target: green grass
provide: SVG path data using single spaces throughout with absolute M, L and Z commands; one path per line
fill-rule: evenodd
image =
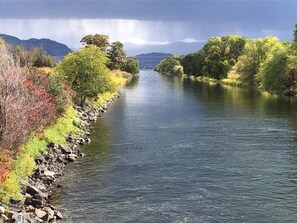
M 63 116 L 57 120 L 57 122 L 49 126 L 41 133 L 31 136 L 27 142 L 23 145 L 21 147 L 18 153 L 18 158 L 14 162 L 14 170 L 9 173 L 7 179 L 0 187 L 0 200 L 7 203 L 10 197 L 17 199 L 22 199 L 22 195 L 20 193 L 22 186 L 20 180 L 28 181 L 28 176 L 32 175 L 32 174 L 36 167 L 35 158 L 46 152 L 46 147 L 48 143 L 53 142 L 57 144 L 66 144 L 66 137 L 70 134 L 77 134 L 82 131 L 74 124 L 80 122 L 76 116 L 77 113 L 73 107 L 69 106 L 66 110 Z
M 44 134 L 43 136 L 44 140 L 48 143 L 53 142 L 57 144 L 66 144 L 66 137 L 70 135 L 75 135 L 81 132 L 81 131 L 77 126 L 78 123 L 79 125 L 79 120 L 76 116 L 77 114 L 75 110 L 72 106 L 69 106 L 66 110 L 64 114 L 61 118 L 59 118 L 55 124 L 48 127 L 44 130 Z

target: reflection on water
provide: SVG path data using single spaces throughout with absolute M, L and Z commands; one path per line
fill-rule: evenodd
M 62 181 L 63 189 L 57 193 L 53 203 L 64 210 L 65 222 L 294 222 L 297 218 L 297 184 L 296 100 L 291 98 L 273 96 L 245 89 L 216 85 L 212 86 L 188 79 L 181 79 L 174 77 L 162 76 L 152 71 L 142 71 L 139 78 L 135 79 L 121 91 L 121 99 L 113 104 L 103 118 L 99 119 L 95 125 L 90 144 L 82 148 L 87 155 L 84 159 L 68 166 Z

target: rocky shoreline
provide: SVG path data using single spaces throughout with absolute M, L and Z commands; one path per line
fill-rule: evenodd
M 83 131 L 80 136 L 75 138 L 70 136 L 66 139 L 68 145 L 58 145 L 54 143 L 47 144 L 47 153 L 35 159 L 37 167 L 32 176 L 30 177 L 28 182 L 21 182 L 24 186 L 23 194 L 25 198 L 23 201 L 11 199 L 8 212 L 0 203 L 0 223 L 30 223 L 53 222 L 63 219 L 62 213 L 53 206 L 49 204 L 49 199 L 51 196 L 51 190 L 56 187 L 62 187 L 59 183 L 59 179 L 63 174 L 64 167 L 69 163 L 74 162 L 80 157 L 86 156 L 80 150 L 79 146 L 90 142 L 89 136 L 92 125 L 102 113 L 106 112 L 108 106 L 115 100 L 119 98 L 119 94 L 115 94 L 111 99 L 107 100 L 101 108 L 97 109 L 92 108 L 89 106 L 79 107 L 81 106 L 75 106 L 80 120 L 79 128 Z

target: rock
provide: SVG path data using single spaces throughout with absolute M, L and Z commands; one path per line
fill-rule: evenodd
M 44 209 L 42 210 L 46 212 L 48 216 L 47 217 L 47 221 L 49 221 L 53 219 L 54 219 L 55 214 L 53 210 L 49 207 L 44 207 L 46 208 L 42 208 Z
M 56 207 L 52 205 L 49 205 L 49 206 L 52 210 L 56 210 Z
M 23 217 L 21 218 L 23 218 L 23 222 L 28 223 L 36 223 L 36 221 L 33 221 L 35 220 L 31 218 L 30 213 L 23 213 Z
M 35 215 L 39 218 L 43 220 L 44 220 L 44 219 L 47 215 L 48 214 L 44 211 L 40 209 L 35 209 Z
M 48 195 L 42 192 L 36 187 L 31 185 L 32 184 L 27 183 L 27 188 L 26 193 L 27 193 L 31 195 L 35 198 L 43 198 L 47 199 L 47 197 Z
M 35 162 L 38 164 L 40 164 L 44 162 L 45 162 L 45 160 L 44 156 L 40 156 L 36 158 L 35 157 Z
M 68 147 L 64 146 L 60 146 L 61 150 L 64 154 L 68 154 L 72 153 L 72 150 Z
M 76 154 L 69 154 L 67 158 L 70 162 L 73 162 L 78 158 Z
M 44 175 L 49 177 L 53 177 L 57 174 L 55 172 L 51 171 L 50 171 L 46 169 L 43 174 Z
M 79 144 L 83 145 L 85 142 L 85 140 L 84 139 L 80 139 Z
M 32 205 L 33 207 L 40 208 L 44 206 L 46 202 L 44 199 L 38 199 L 34 198 L 30 199 L 31 198 L 26 198 L 24 204 L 27 205 Z
M 54 143 L 52 142 L 48 144 L 49 149 L 51 146 L 52 148 L 59 147 Z
M 87 155 L 83 153 L 78 154 L 82 157 L 85 157 Z
M 18 218 L 18 213 L 14 211 L 9 211 L 7 215 L 5 216 L 9 217 L 7 218 L 12 220 L 12 222 L 17 220 Z
M 7 222 L 9 218 L 5 215 L 3 214 L 0 215 L 0 223 L 4 222 Z M 1 218 L 2 218 L 2 219 L 1 219 Z M 2 222 L 1 221 L 2 220 Z
M 57 160 L 57 162 L 61 163 L 65 163 L 66 162 L 63 156 L 58 156 L 56 160 Z
M 1 206 L 0 207 L 0 214 L 4 214 L 5 212 L 5 208 Z
M 60 211 L 57 211 L 56 210 L 55 215 L 58 221 L 59 220 L 63 219 L 63 216 Z
M 34 218 L 35 222 L 41 223 L 44 222 L 43 220 L 37 217 Z
M 35 208 L 31 205 L 30 205 L 25 208 L 26 212 L 35 212 Z

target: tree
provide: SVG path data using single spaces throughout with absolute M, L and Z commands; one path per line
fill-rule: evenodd
M 194 63 L 195 54 L 194 53 L 192 54 L 188 54 L 182 57 L 181 56 L 180 62 L 183 68 L 185 74 L 190 75 L 194 75 L 193 63 Z
M 279 42 L 278 38 L 274 37 L 265 37 L 267 38 L 262 38 L 254 40 L 250 40 L 245 46 L 243 55 L 239 57 L 238 63 L 236 64 L 237 70 L 236 72 L 240 75 L 241 80 L 248 85 L 256 85 L 256 76 L 260 70 L 260 69 L 265 61 L 270 59 L 274 54 L 276 52 L 282 49 L 283 47 L 282 43 Z
M 297 73 L 297 57 L 296 53 L 294 54 L 290 54 L 288 57 L 286 69 L 285 76 L 285 85 L 288 91 L 287 95 L 292 95 L 296 93 L 296 89 Z M 295 89 L 295 93 L 294 91 Z
M 80 42 L 84 44 L 85 45 L 94 45 L 100 48 L 104 51 L 106 51 L 106 50 L 109 45 L 109 37 L 107 35 L 101 34 L 97 34 L 93 35 L 89 34 L 82 38 Z
M 124 46 L 121 42 L 117 41 L 115 42 L 113 42 L 110 47 L 107 51 L 110 62 L 108 66 L 112 70 L 121 68 L 126 62 L 126 53 L 123 47 Z
M 238 36 L 227 36 L 223 37 L 214 37 L 210 38 L 206 45 L 203 47 L 201 55 L 205 56 L 201 67 L 203 76 L 208 76 L 217 79 L 221 79 L 227 77 L 227 74 L 235 64 L 237 61 L 239 56 L 243 54 L 245 43 L 246 45 L 246 38 Z
M 289 81 L 286 77 L 286 67 L 288 59 L 288 55 L 287 50 L 282 50 L 280 51 L 275 53 L 272 58 L 266 61 L 263 65 L 257 76 L 257 81 L 259 84 L 261 88 L 272 93 L 282 94 L 287 89 L 287 85 Z
M 85 102 L 86 98 L 96 97 L 100 93 L 107 91 L 112 90 L 114 87 L 112 83 L 108 74 L 108 70 L 106 66 L 108 60 L 105 52 L 104 52 L 99 48 L 91 44 L 88 48 L 83 48 L 79 51 L 74 52 L 67 55 L 59 65 L 58 70 L 59 76 L 69 82 L 72 89 L 76 92 L 80 99 L 80 104 L 83 106 Z
M 18 147 L 22 144 L 31 132 L 39 128 L 43 125 L 48 123 L 55 113 L 56 109 L 54 97 L 51 95 L 44 89 L 34 83 L 29 77 L 28 70 L 20 69 L 17 58 L 16 60 L 5 44 L 0 44 L 0 149 L 8 149 L 16 153 Z
M 121 70 L 128 72 L 134 75 L 138 73 L 139 73 L 139 64 L 138 60 L 134 57 L 129 57 L 126 62 L 121 68 Z
M 168 57 L 162 60 L 155 68 L 156 71 L 162 74 L 171 75 L 177 75 L 179 76 L 183 74 L 183 68 L 181 65 L 177 56 L 170 56 L 172 57 Z
M 23 67 L 27 66 L 28 64 L 28 56 L 26 51 L 23 46 L 17 46 L 14 48 L 14 52 L 15 58 L 18 58 L 20 66 Z
M 28 63 L 30 66 L 41 67 L 52 67 L 55 65 L 55 61 L 54 58 L 46 54 L 42 48 L 40 47 L 32 47 L 27 53 L 27 59 Z

